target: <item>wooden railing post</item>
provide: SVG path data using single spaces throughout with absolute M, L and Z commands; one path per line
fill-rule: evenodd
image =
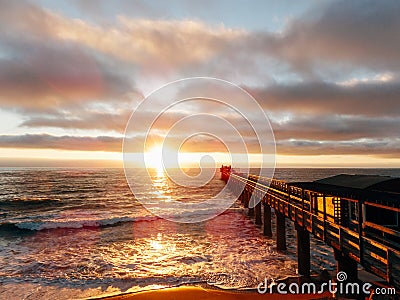
M 324 231 L 323 238 L 325 242 L 326 240 L 327 234 L 326 230 L 327 230 L 326 222 L 327 223 L 326 205 L 326 196 L 324 192 L 323 197 L 323 225 Z
M 305 200 L 305 192 L 303 188 L 302 191 L 302 225 L 301 223 L 302 227 L 304 225 L 305 213 L 305 202 L 304 204 Z
M 359 242 L 359 249 L 360 253 L 359 254 L 360 260 L 360 264 L 362 265 L 364 261 L 364 256 L 363 237 L 363 204 L 361 200 L 358 200 L 358 224 Z

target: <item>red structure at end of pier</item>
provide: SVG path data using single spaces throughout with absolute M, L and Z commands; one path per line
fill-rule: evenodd
M 226 166 L 222 165 L 220 169 L 221 175 L 221 180 L 224 180 L 226 182 L 228 181 L 231 173 L 231 166 Z

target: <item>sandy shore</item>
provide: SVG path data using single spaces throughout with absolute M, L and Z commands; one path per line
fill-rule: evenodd
M 266 299 L 271 300 L 288 299 L 294 299 L 298 300 L 305 299 L 330 299 L 331 295 L 330 293 L 326 293 L 319 295 L 291 295 L 269 294 L 265 294 L 263 295 L 256 292 L 238 291 L 228 291 L 217 289 L 211 289 L 198 286 L 182 286 L 178 287 L 175 287 L 149 291 L 123 294 L 115 296 L 109 296 L 98 298 L 90 298 L 93 299 L 122 300 L 134 299 L 137 300 L 156 300 L 160 299 L 165 300 L 184 300 L 188 299 L 203 300 L 225 300 Z

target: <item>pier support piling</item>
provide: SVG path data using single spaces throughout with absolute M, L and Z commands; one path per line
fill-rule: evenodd
M 251 194 L 246 190 L 244 190 L 244 200 L 243 204 L 245 208 L 248 208 L 249 206 L 248 207 L 249 203 Z
M 334 249 L 334 257 L 337 262 L 337 272 L 344 271 L 347 275 L 347 281 L 350 282 L 356 282 L 358 281 L 358 277 L 357 262 L 353 260 L 342 252 L 336 249 Z
M 254 206 L 251 207 L 250 205 L 253 205 L 249 202 L 251 202 L 252 194 L 252 192 L 248 191 L 247 192 L 247 197 L 246 201 L 247 205 L 246 207 L 248 208 L 248 216 L 250 217 L 254 217 Z
M 275 209 L 276 219 L 276 236 L 277 246 L 277 250 L 280 251 L 286 250 L 286 235 L 285 220 L 285 216 L 276 210 Z
M 242 205 L 244 206 L 245 204 L 245 195 L 243 192 L 240 196 L 240 200 Z
M 249 207 L 248 210 L 248 216 L 250 217 L 254 217 L 254 213 L 255 215 L 254 210 L 255 210 L 254 207 Z
M 264 236 L 271 237 L 272 237 L 272 233 L 271 218 L 271 208 L 269 205 L 265 204 L 264 205 L 264 217 L 263 228 L 263 232 Z
M 297 247 L 298 269 L 298 273 L 305 276 L 309 277 L 310 275 L 311 264 L 310 259 L 310 235 L 308 231 L 303 228 L 299 226 L 296 226 L 297 236 Z
M 262 215 L 261 208 L 261 200 L 255 207 L 255 224 L 258 225 L 262 225 L 262 218 L 261 213 Z

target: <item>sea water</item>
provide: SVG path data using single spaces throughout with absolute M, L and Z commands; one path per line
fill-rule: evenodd
M 276 251 L 274 238 L 263 237 L 261 228 L 255 226 L 253 220 L 246 216 L 246 211 L 236 201 L 227 211 L 212 219 L 199 223 L 188 224 L 171 222 L 153 215 L 137 201 L 129 188 L 122 169 L 2 168 L 0 172 L 0 298 L 5 299 L 68 299 L 173 286 L 186 283 L 203 283 L 220 287 L 238 289 L 255 288 L 265 277 L 271 280 L 296 275 L 297 267 L 295 252 L 296 235 L 291 222 L 287 221 L 288 252 L 283 253 Z M 152 174 L 155 184 L 161 185 L 165 193 L 178 201 L 208 200 L 219 192 L 224 186 L 217 171 L 208 185 L 194 189 L 190 189 L 174 184 L 157 171 Z M 354 174 L 371 174 L 400 176 L 400 169 L 276 169 L 275 178 L 291 181 L 309 181 L 341 173 Z M 335 265 L 331 248 L 312 238 L 312 270 L 315 274 L 323 269 L 334 269 Z M 149 190 L 148 197 L 156 201 L 158 196 Z M 138 184 L 143 176 L 138 169 L 137 180 Z M 146 193 L 145 184 L 141 192 Z M 196 170 L 187 170 L 196 174 Z

